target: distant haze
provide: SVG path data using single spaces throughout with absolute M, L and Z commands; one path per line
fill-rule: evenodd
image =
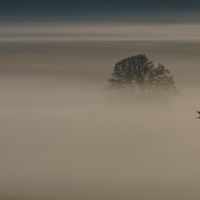
M 199 92 L 200 78 L 200 26 L 198 22 L 198 15 L 194 14 L 196 18 L 184 16 L 180 21 L 172 17 L 168 20 L 169 12 L 165 15 L 162 11 L 161 16 L 166 16 L 166 21 L 146 12 L 146 18 L 142 18 L 141 12 L 137 21 L 122 14 L 123 20 L 113 20 L 108 16 L 98 19 L 92 14 L 82 19 L 75 15 L 75 19 L 60 15 L 29 15 L 4 14 L 0 21 L 0 89 L 1 93 L 0 104 L 0 200 L 12 200 L 16 199 L 29 200 L 33 199 L 62 200 L 81 200 L 85 199 L 123 200 L 200 200 L 200 194 L 200 137 L 199 133 L 200 123 L 196 111 L 200 109 L 200 96 Z M 144 53 L 157 64 L 162 62 L 174 77 L 177 87 L 181 92 L 181 96 L 166 103 L 156 101 L 143 103 L 120 102 L 116 100 L 108 101 L 104 88 L 116 62 L 124 58 L 140 53 Z M 24 7 L 20 7 L 21 3 L 16 4 L 16 10 L 27 8 L 25 1 L 20 1 L 24 3 Z M 47 1 L 41 1 L 41 9 L 45 6 Z M 8 10 L 6 2 L 0 9 Z M 13 1 L 7 1 L 12 3 L 10 10 L 15 9 Z M 33 2 L 29 4 L 34 7 L 40 5 Z M 183 1 L 185 9 L 189 2 Z M 49 5 L 54 5 L 53 1 L 49 1 Z M 184 8 L 179 13 L 185 13 Z M 146 20 L 150 15 L 152 20 Z M 178 5 L 173 4 L 177 10 Z M 195 10 L 194 6 L 189 12 Z M 119 19 L 121 15 L 115 15 Z

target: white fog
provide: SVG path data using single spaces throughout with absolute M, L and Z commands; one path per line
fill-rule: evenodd
M 154 24 L 99 24 L 42 24 L 2 25 L 0 32 L 0 89 L 1 93 L 0 104 L 0 162 L 0 199 L 86 199 L 105 199 L 168 200 L 195 200 L 200 198 L 200 158 L 200 137 L 199 133 L 200 123 L 196 111 L 200 109 L 199 78 L 200 26 L 196 24 L 168 24 L 164 25 Z M 144 52 L 156 64 L 161 63 L 169 69 L 174 77 L 177 88 L 181 90 L 181 96 L 173 99 L 168 103 L 132 103 L 108 101 L 104 90 L 115 63 L 124 58 Z

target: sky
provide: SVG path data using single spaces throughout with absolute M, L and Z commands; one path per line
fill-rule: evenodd
M 145 0 L 136 1 L 136 0 L 89 0 L 50 0 L 30 1 L 22 0 L 18 1 L 12 0 L 0 0 L 0 23 L 6 23 L 9 21 L 60 21 L 102 21 L 106 22 L 111 21 L 115 21 L 143 23 L 200 23 L 200 17 L 199 13 L 200 9 L 200 2 L 197 0 L 184 1 L 177 0 L 173 1 Z
M 80 13 L 93 13 L 100 12 L 98 13 L 105 12 L 129 12 L 142 11 L 140 12 L 149 11 L 153 11 L 151 12 L 158 11 L 156 12 L 165 11 L 200 11 L 200 2 L 197 0 L 173 0 L 175 1 L 170 0 L 166 1 L 154 0 L 139 0 L 141 1 L 133 0 L 75 0 L 48 0 L 32 1 L 22 0 L 18 1 L 12 0 L 0 0 L 0 9 L 1 13 L 7 14 L 12 13 L 10 14 L 17 13 L 30 13 L 34 14 L 43 13 L 75 13 L 73 14 Z

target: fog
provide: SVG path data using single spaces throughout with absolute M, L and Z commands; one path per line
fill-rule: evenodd
M 153 200 L 185 200 L 189 199 L 196 200 L 200 199 L 200 162 L 199 158 L 200 150 L 200 122 L 196 112 L 199 108 L 200 96 L 198 86 L 200 82 L 199 54 L 200 50 L 199 32 L 200 28 L 198 24 L 148 24 L 94 24 L 90 23 L 60 24 L 22 24 L 2 25 L 0 32 L 0 89 L 1 93 L 0 104 L 0 137 L 0 199 L 95 199 L 116 200 L 120 199 Z M 177 88 L 181 90 L 181 96 L 173 99 L 169 102 L 128 103 L 115 100 L 107 100 L 107 95 L 103 89 L 106 85 L 115 63 L 121 59 L 140 53 L 144 53 L 156 63 L 161 63 L 167 67 L 174 76 Z
M 194 23 L 166 23 L 156 22 L 158 23 L 121 22 L 113 21 L 115 22 L 105 22 L 101 21 L 93 22 L 78 22 L 80 21 L 71 22 L 35 22 L 29 23 L 25 22 L 5 23 L 1 23 L 0 36 L 0 41 L 6 42 L 21 41 L 53 42 L 74 41 L 113 41 L 150 40 L 200 40 L 200 26 L 198 22 Z

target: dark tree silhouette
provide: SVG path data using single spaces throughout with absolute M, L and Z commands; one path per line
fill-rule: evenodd
M 166 99 L 170 97 L 175 94 L 179 94 L 179 92 L 176 88 L 173 76 L 171 75 L 169 70 L 165 68 L 165 66 L 159 63 L 157 67 L 155 67 L 153 61 L 148 58 L 143 54 L 138 54 L 140 55 L 135 55 L 122 60 L 115 64 L 113 69 L 112 78 L 108 79 L 109 85 L 105 88 L 111 95 L 118 94 L 122 95 L 122 93 L 131 94 L 132 97 L 139 98 L 157 97 Z

